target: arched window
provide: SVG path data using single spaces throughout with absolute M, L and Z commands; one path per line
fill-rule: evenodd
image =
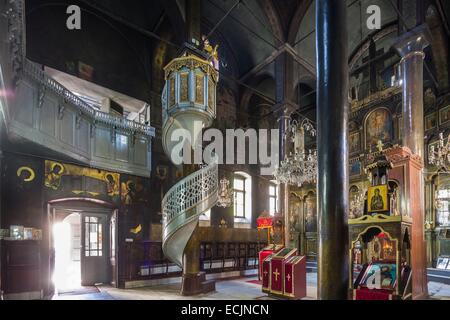
M 278 201 L 279 199 L 279 187 L 276 183 L 272 182 L 271 182 L 269 186 L 269 212 L 272 216 L 276 213 L 278 213 L 279 207 Z
M 235 172 L 233 180 L 234 202 L 234 212 L 235 222 L 249 223 L 251 222 L 252 208 L 251 201 L 252 197 L 251 192 L 251 176 L 243 172 Z

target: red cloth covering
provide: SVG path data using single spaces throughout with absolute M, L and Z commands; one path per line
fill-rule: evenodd
M 356 292 L 355 296 L 355 300 L 390 300 L 392 299 L 391 292 L 383 290 L 380 290 L 363 288 L 361 289 L 357 289 Z
M 264 250 L 259 252 L 259 269 L 260 267 L 259 273 L 259 277 L 262 278 L 263 270 L 263 261 L 270 255 L 274 253 L 274 251 L 272 250 Z M 270 269 L 268 269 L 269 271 L 267 272 L 270 272 Z
M 272 259 L 271 262 L 271 292 L 279 293 L 283 293 L 283 260 L 279 259 Z
M 270 262 L 268 261 L 264 261 L 262 264 L 261 279 L 262 277 L 262 287 L 266 289 L 270 289 L 270 276 L 271 278 L 270 269 Z
M 285 265 L 284 280 L 284 292 L 287 294 L 292 294 L 293 292 L 293 283 L 294 279 L 293 274 L 293 265 L 291 264 L 287 264 Z
M 272 226 L 273 222 L 273 221 L 272 217 L 260 217 L 258 218 L 257 219 L 257 227 L 260 228 L 267 228 Z

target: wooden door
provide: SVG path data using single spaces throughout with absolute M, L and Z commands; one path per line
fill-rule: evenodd
M 81 227 L 82 231 L 81 236 L 82 241 L 81 252 L 81 281 L 83 286 L 93 285 L 103 283 L 105 284 L 110 282 L 109 261 L 109 226 L 107 214 L 91 213 L 86 212 L 81 214 L 82 223 Z

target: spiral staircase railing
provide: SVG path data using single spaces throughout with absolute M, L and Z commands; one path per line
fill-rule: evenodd
M 201 169 L 186 177 L 173 186 L 166 194 L 162 201 L 163 221 L 163 250 L 165 255 L 177 265 L 182 266 L 182 258 L 184 249 L 197 224 L 200 215 L 215 205 L 217 201 L 218 175 L 218 165 L 216 161 Z

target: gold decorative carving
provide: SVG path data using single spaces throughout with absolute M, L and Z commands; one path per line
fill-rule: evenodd
M 180 102 L 186 102 L 189 100 L 188 93 L 188 73 L 181 73 L 180 76 L 180 90 L 181 88 L 180 97 Z
M 350 102 L 351 107 L 351 111 L 353 112 L 375 101 L 379 101 L 387 99 L 401 92 L 401 87 L 397 86 L 393 86 L 395 87 L 390 87 L 384 90 L 376 92 L 365 98 L 361 100 L 354 100 Z
M 203 106 L 204 102 L 204 76 L 201 74 L 196 74 L 196 100 L 195 98 L 196 103 L 202 104 Z
M 169 107 L 174 105 L 175 103 L 175 78 L 171 78 L 169 88 L 170 86 L 169 95 Z
M 212 80 L 210 79 L 208 79 L 209 84 L 208 87 L 208 107 L 211 109 L 213 109 L 215 104 L 214 105 L 215 97 L 215 85 L 214 85 Z
M 218 82 L 218 72 L 209 61 L 200 58 L 193 55 L 186 55 L 179 58 L 173 60 L 164 68 L 165 72 L 165 76 L 166 80 L 169 78 L 173 71 L 177 71 L 183 68 L 186 68 L 190 70 L 201 69 L 205 73 L 213 78 L 214 82 Z
M 362 216 L 358 218 L 348 220 L 348 224 L 362 224 L 362 223 L 366 224 L 373 223 L 394 222 L 407 222 L 411 223 L 412 221 L 410 217 L 406 216 L 389 216 L 382 214 L 378 214 L 373 216 L 367 215 Z

